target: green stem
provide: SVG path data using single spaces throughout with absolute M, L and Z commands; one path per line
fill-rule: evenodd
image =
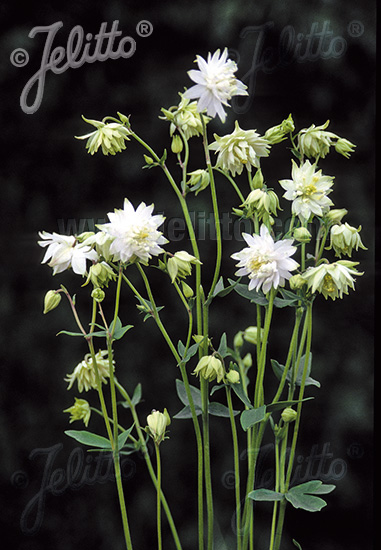
M 245 201 L 245 199 L 238 186 L 232 177 L 227 173 L 221 169 L 216 167 L 213 167 L 214 170 L 219 172 L 225 176 L 231 184 L 236 192 L 241 202 L 242 205 Z
M 158 550 L 162 550 L 162 545 L 161 522 L 161 464 L 159 444 L 155 442 L 156 459 L 157 467 L 157 525 Z
M 227 386 L 226 387 L 227 402 L 229 410 L 229 415 L 231 427 L 233 443 L 234 471 L 235 487 L 236 511 L 236 520 L 237 542 L 237 550 L 241 550 L 242 535 L 241 530 L 241 508 L 240 485 L 239 453 L 239 449 L 238 438 L 232 403 L 231 394 L 231 388 Z
M 268 304 L 266 307 L 266 312 L 263 331 L 262 341 L 259 360 L 258 367 L 255 389 L 254 402 L 254 407 L 257 408 L 263 405 L 264 399 L 263 382 L 266 363 L 266 358 L 267 344 L 271 321 L 272 316 L 274 299 L 276 292 L 273 287 L 270 291 Z M 259 341 L 260 339 L 260 333 L 259 335 Z

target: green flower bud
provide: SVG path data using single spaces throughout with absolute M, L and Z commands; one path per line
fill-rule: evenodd
M 293 236 L 296 241 L 304 243 L 309 243 L 312 237 L 311 233 L 310 232 L 307 228 L 303 227 L 298 227 L 293 230 Z
M 150 436 L 152 437 L 156 444 L 160 444 L 165 438 L 165 434 L 167 426 L 172 422 L 166 408 L 163 413 L 153 410 L 151 414 L 147 416 L 147 423 L 148 425 L 146 429 Z
M 235 349 L 240 349 L 243 345 L 244 344 L 243 333 L 244 332 L 240 331 L 235 335 L 233 343 Z
M 353 152 L 356 145 L 344 138 L 340 138 L 336 141 L 335 146 L 335 151 L 347 158 L 349 158 L 351 153 Z
M 246 369 L 249 369 L 252 365 L 252 357 L 251 353 L 247 353 L 243 359 L 243 364 Z
M 230 370 L 226 375 L 226 380 L 231 384 L 236 384 L 240 382 L 240 376 L 238 371 L 234 370 Z
M 75 398 L 75 404 L 71 407 L 63 411 L 71 414 L 69 422 L 71 423 L 77 420 L 82 420 L 87 428 L 91 414 L 90 404 L 86 400 Z
M 61 296 L 59 292 L 54 290 L 49 290 L 46 294 L 44 298 L 44 308 L 43 313 L 45 314 L 54 309 L 58 306 L 61 300 Z
M 282 121 L 282 123 L 267 130 L 264 136 L 269 142 L 271 144 L 276 144 L 288 138 L 285 134 L 292 132 L 295 128 L 291 113 L 288 118 Z
M 150 156 L 143 154 L 145 155 L 143 155 L 146 162 L 149 166 L 155 163 L 155 162 Z
M 348 212 L 346 209 L 333 209 L 328 211 L 326 215 L 324 217 L 329 223 L 336 224 L 340 223 L 342 219 Z
M 254 176 L 251 181 L 251 185 L 250 185 L 252 190 L 257 189 L 261 189 L 263 186 L 264 180 L 262 172 L 260 168 L 258 168 L 255 175 Z
M 191 264 L 201 263 L 197 258 L 185 251 L 180 251 L 175 253 L 172 257 L 168 259 L 167 266 L 168 272 L 171 278 L 171 281 L 174 282 L 177 277 L 181 278 L 185 278 L 191 274 Z
M 297 412 L 293 409 L 291 407 L 287 407 L 282 411 L 281 416 L 283 420 L 286 423 L 294 422 L 297 416 Z
M 92 291 L 91 296 L 95 301 L 99 303 L 103 301 L 105 297 L 105 293 L 100 287 L 96 288 Z
M 217 382 L 220 383 L 224 376 L 224 368 L 222 362 L 218 358 L 213 355 L 209 356 L 204 356 L 200 359 L 196 368 L 193 373 L 193 374 L 202 376 L 205 380 L 212 381 L 217 378 Z
M 257 343 L 258 335 L 258 330 L 256 326 L 249 326 L 244 332 L 244 340 L 254 345 L 258 344 Z M 261 328 L 260 338 L 262 339 L 262 330 Z
M 87 279 L 83 286 L 87 285 L 91 281 L 94 287 L 101 287 L 108 286 L 109 282 L 116 279 L 116 275 L 111 267 L 105 262 L 99 262 L 90 266 Z
M 290 288 L 293 290 L 298 290 L 302 288 L 306 283 L 306 281 L 303 277 L 302 275 L 298 274 L 294 275 L 289 279 Z
M 194 293 L 192 288 L 183 281 L 182 282 L 182 290 L 185 297 L 186 298 L 188 299 L 193 297 Z
M 176 154 L 181 153 L 181 152 L 183 149 L 183 142 L 181 138 L 178 134 L 175 134 L 172 139 L 171 146 L 171 148 L 172 152 Z

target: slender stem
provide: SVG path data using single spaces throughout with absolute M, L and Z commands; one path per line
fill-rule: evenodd
M 267 342 L 270 328 L 273 308 L 274 299 L 276 291 L 272 288 L 269 295 L 269 301 L 266 310 L 261 348 L 259 360 L 257 376 L 255 388 L 254 405 L 255 408 L 260 407 L 263 403 L 264 400 L 263 383 L 266 361 Z
M 142 451 L 150 476 L 156 489 L 157 489 L 157 480 L 147 446 L 145 437 L 142 430 L 135 406 L 132 401 L 128 393 L 122 385 L 115 378 L 115 384 L 118 390 L 126 401 L 131 411 L 133 417 L 135 428 L 137 432 Z M 166 499 L 162 491 L 161 492 L 161 501 L 169 523 L 177 550 L 182 550 L 182 548 L 174 522 L 173 518 Z
M 279 492 L 280 480 L 280 469 L 279 448 L 279 441 L 277 437 L 275 437 L 275 491 Z M 273 550 L 274 546 L 275 535 L 276 521 L 278 505 L 278 501 L 274 501 L 273 507 L 273 511 L 271 529 L 270 541 L 269 550 Z
M 241 508 L 240 485 L 239 453 L 239 449 L 238 438 L 235 420 L 233 410 L 231 395 L 231 388 L 227 386 L 226 387 L 227 402 L 229 410 L 229 415 L 231 427 L 233 443 L 234 471 L 235 487 L 236 511 L 236 520 L 237 542 L 237 550 L 241 550 L 242 535 L 241 530 Z
M 159 444 L 155 442 L 156 461 L 157 465 L 157 530 L 158 546 L 158 550 L 162 550 L 162 545 L 161 522 L 161 464 Z
M 232 177 L 227 173 L 221 169 L 216 167 L 212 168 L 225 176 L 231 184 L 236 192 L 241 201 L 241 203 L 245 203 L 245 199 L 238 186 Z

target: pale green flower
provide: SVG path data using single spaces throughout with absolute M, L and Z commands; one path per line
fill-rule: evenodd
M 69 422 L 71 423 L 78 420 L 82 420 L 87 428 L 91 414 L 90 404 L 86 400 L 75 398 L 75 404 L 62 412 L 67 412 L 71 414 Z
M 118 152 L 120 152 L 126 148 L 125 141 L 129 141 L 129 136 L 131 132 L 124 124 L 115 122 L 107 123 L 100 121 L 87 119 L 83 115 L 82 118 L 88 123 L 96 127 L 96 130 L 83 136 L 74 136 L 78 139 L 87 139 L 86 148 L 91 155 L 98 151 L 100 146 L 104 155 L 114 155 Z
M 343 224 L 337 224 L 332 226 L 330 232 L 330 246 L 326 249 L 334 249 L 336 256 L 341 257 L 341 255 L 346 255 L 350 257 L 354 248 L 357 252 L 358 248 L 367 250 L 362 242 L 359 233 L 362 227 L 356 228 L 351 226 L 346 222 Z
M 227 172 L 231 172 L 234 177 L 236 173 L 241 174 L 245 166 L 250 173 L 253 165 L 257 170 L 260 166 L 260 158 L 269 156 L 270 145 L 268 141 L 262 137 L 254 130 L 242 130 L 236 120 L 235 125 L 235 130 L 230 134 L 221 137 L 215 134 L 214 137 L 216 141 L 209 145 L 209 149 L 216 151 L 218 154 L 216 166 Z
M 165 408 L 163 413 L 156 410 L 153 410 L 150 415 L 147 416 L 147 425 L 148 423 L 147 431 L 151 437 L 152 437 L 156 444 L 160 444 L 165 438 L 166 428 L 171 423 L 170 416 Z
M 186 174 L 191 177 L 187 182 L 187 186 L 189 186 L 191 192 L 195 192 L 196 197 L 199 192 L 205 189 L 209 186 L 210 182 L 209 170 L 199 169 Z
M 197 258 L 185 251 L 177 251 L 173 256 L 168 259 L 167 264 L 167 269 L 173 283 L 176 278 L 185 278 L 191 274 L 191 268 L 192 264 L 202 264 Z
M 301 154 L 310 158 L 324 158 L 329 152 L 331 145 L 334 145 L 337 152 L 348 158 L 349 158 L 351 152 L 353 152 L 355 145 L 348 140 L 340 137 L 332 132 L 326 130 L 330 122 L 328 119 L 325 124 L 318 126 L 312 124 L 309 128 L 301 130 L 298 137 L 298 148 Z
M 269 128 L 265 133 L 264 138 L 272 145 L 280 142 L 287 139 L 287 135 L 295 129 L 293 119 L 291 113 L 288 118 L 282 121 L 282 123 L 276 126 Z
M 168 109 L 161 109 L 164 115 L 159 119 L 170 121 L 170 135 L 173 135 L 178 127 L 184 135 L 185 139 L 189 140 L 191 137 L 201 135 L 203 132 L 203 127 L 200 113 L 197 108 L 197 101 L 191 101 L 182 94 L 179 93 L 181 100 L 178 106 L 173 106 Z M 205 123 L 208 123 L 211 119 L 205 115 L 204 117 Z
M 348 294 L 348 288 L 354 289 L 355 280 L 352 275 L 363 275 L 354 268 L 359 262 L 340 260 L 331 264 L 323 263 L 316 267 L 309 267 L 301 276 L 306 280 L 308 287 L 313 293 L 317 291 L 322 294 L 327 300 L 328 296 L 334 300 L 338 297 L 342 298 L 344 294 Z
M 76 380 L 78 385 L 78 390 L 81 394 L 83 390 L 88 391 L 91 389 L 97 389 L 96 375 L 94 365 L 92 359 L 91 354 L 86 354 L 83 361 L 80 362 L 75 368 L 72 374 L 68 374 L 64 380 L 69 383 L 68 390 L 72 387 Z M 107 379 L 109 376 L 109 362 L 107 349 L 95 354 L 95 358 L 100 380 L 103 383 L 107 383 L 106 377 Z
M 251 216 L 255 213 L 257 214 L 259 221 L 268 219 L 270 214 L 276 215 L 279 208 L 279 200 L 276 194 L 273 190 L 269 190 L 265 188 L 256 188 L 250 192 L 244 203 L 240 206 L 248 208 L 247 215 Z
M 206 380 L 211 381 L 217 378 L 217 382 L 220 383 L 223 378 L 225 373 L 224 368 L 222 362 L 218 358 L 213 355 L 208 356 L 203 356 L 199 361 L 193 373 L 194 375 L 199 375 Z
M 321 216 L 326 212 L 333 203 L 327 196 L 330 192 L 331 194 L 334 177 L 322 175 L 321 169 L 315 173 L 315 167 L 308 160 L 299 166 L 292 160 L 292 179 L 278 181 L 287 192 L 282 196 L 288 200 L 292 201 L 292 212 L 296 215 L 303 221 L 308 221 L 312 215 Z

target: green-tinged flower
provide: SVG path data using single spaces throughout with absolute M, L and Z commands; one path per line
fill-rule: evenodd
M 97 231 L 99 232 L 89 234 L 83 241 L 83 244 L 90 247 L 94 247 L 99 257 L 104 259 L 107 262 L 113 260 L 113 255 L 110 251 L 111 244 L 115 238 L 103 231 Z
M 348 140 L 344 138 L 339 138 L 336 142 L 334 146 L 335 146 L 336 153 L 337 152 L 347 158 L 349 158 L 351 153 L 354 152 L 354 148 L 357 146 Z
M 330 232 L 330 246 L 326 249 L 334 249 L 336 256 L 340 257 L 344 255 L 351 257 L 353 248 L 357 251 L 359 248 L 367 250 L 361 240 L 359 233 L 361 229 L 361 226 L 357 229 L 351 226 L 347 223 L 332 225 Z
M 241 174 L 245 165 L 250 173 L 253 166 L 259 169 L 260 163 L 260 158 L 269 156 L 270 145 L 268 141 L 262 137 L 254 130 L 242 130 L 236 120 L 235 125 L 235 129 L 233 133 L 221 137 L 215 134 L 214 137 L 216 141 L 209 145 L 209 149 L 216 151 L 218 154 L 216 166 L 227 172 L 231 172 L 234 177 L 236 173 Z
M 279 200 L 275 192 L 272 190 L 256 188 L 250 192 L 244 203 L 240 206 L 247 208 L 247 214 L 250 218 L 255 213 L 260 221 L 268 219 L 270 214 L 277 215 L 277 209 L 279 209 Z
M 310 242 L 312 236 L 310 232 L 307 228 L 303 227 L 298 227 L 293 230 L 293 236 L 295 240 L 299 242 L 306 243 Z
M 104 155 L 114 155 L 118 152 L 120 152 L 126 148 L 125 141 L 129 141 L 129 136 L 131 132 L 124 124 L 116 122 L 106 123 L 100 121 L 87 119 L 83 115 L 82 117 L 84 121 L 96 127 L 95 131 L 82 136 L 74 136 L 78 139 L 87 139 L 86 148 L 91 155 L 92 155 L 98 151 L 100 146 Z
M 187 186 L 189 187 L 191 192 L 195 192 L 196 197 L 199 192 L 205 189 L 209 186 L 210 182 L 210 176 L 208 170 L 199 169 L 192 172 L 188 173 L 189 179 L 187 182 Z
M 346 209 L 331 209 L 324 215 L 324 219 L 330 224 L 336 224 L 340 223 L 342 219 L 348 212 Z
M 107 287 L 110 281 L 116 280 L 116 275 L 112 268 L 105 262 L 99 262 L 94 264 L 89 268 L 88 275 L 87 279 L 83 286 L 84 286 L 91 282 L 95 288 L 99 287 L 101 288 L 105 286 Z
M 243 334 L 243 337 L 245 341 L 250 343 L 254 345 L 256 345 L 258 340 L 258 328 L 255 326 L 250 326 L 245 329 L 245 330 Z M 263 331 L 261 328 L 260 334 L 260 338 L 262 339 Z
M 68 390 L 72 387 L 76 380 L 78 385 L 78 390 L 81 394 L 83 390 L 88 391 L 91 389 L 97 389 L 96 374 L 91 354 L 86 354 L 83 361 L 82 361 L 77 365 L 72 374 L 68 374 L 64 380 L 69 383 Z M 109 364 L 108 353 L 106 350 L 100 351 L 95 354 L 96 363 L 101 383 L 107 383 L 106 377 L 107 379 L 109 376 Z
M 295 420 L 297 416 L 297 412 L 293 409 L 290 407 L 288 407 L 284 409 L 281 414 L 281 417 L 285 423 L 289 423 L 295 421 Z
M 147 416 L 147 423 L 148 425 L 146 429 L 150 436 L 152 437 L 156 444 L 160 444 L 165 438 L 166 428 L 171 423 L 170 416 L 165 408 L 163 413 L 155 410 L 152 410 L 151 414 Z
M 185 278 L 191 274 L 191 268 L 192 264 L 202 264 L 197 258 L 185 251 L 179 251 L 169 258 L 167 262 L 167 269 L 173 283 L 176 278 Z
M 226 374 L 226 380 L 231 384 L 236 384 L 240 382 L 240 377 L 239 372 L 233 369 Z
M 321 170 L 315 172 L 315 167 L 308 160 L 299 166 L 292 160 L 292 179 L 284 180 L 279 180 L 280 185 L 287 191 L 283 196 L 288 200 L 292 201 L 292 212 L 296 215 L 303 221 L 308 221 L 312 215 L 323 216 L 333 203 L 327 196 L 331 192 L 334 178 L 330 176 L 326 176 L 322 174 Z
M 161 110 L 165 116 L 158 117 L 163 120 L 167 120 L 171 122 L 170 127 L 170 135 L 172 136 L 177 129 L 180 129 L 186 139 L 189 140 L 191 137 L 201 135 L 203 132 L 203 128 L 201 116 L 197 109 L 197 101 L 191 101 L 180 93 L 179 93 L 181 100 L 178 106 L 171 106 L 168 110 L 163 108 Z M 204 116 L 205 123 L 208 123 L 211 119 L 205 115 Z
M 289 283 L 291 290 L 298 290 L 302 288 L 306 283 L 306 281 L 301 274 L 297 274 L 295 275 L 294 275 L 289 279 Z
M 49 290 L 46 294 L 44 298 L 44 308 L 43 313 L 45 314 L 54 309 L 58 306 L 61 300 L 61 295 L 58 291 L 54 290 Z
M 221 361 L 214 354 L 209 356 L 203 356 L 199 361 L 193 373 L 194 375 L 199 375 L 210 382 L 217 378 L 217 382 L 220 383 L 223 378 L 225 373 L 223 365 Z
M 353 268 L 359 263 L 350 261 L 340 260 L 331 264 L 323 263 L 316 267 L 309 267 L 302 275 L 307 283 L 308 287 L 313 293 L 317 291 L 322 294 L 327 300 L 328 296 L 334 300 L 338 297 L 342 298 L 344 294 L 348 294 L 348 288 L 354 289 L 355 280 L 352 275 L 360 275 L 364 274 Z
M 264 138 L 272 145 L 280 142 L 287 139 L 287 134 L 295 130 L 293 119 L 291 113 L 287 119 L 283 120 L 281 124 L 270 128 L 265 132 Z
M 71 423 L 78 420 L 82 420 L 87 428 L 91 414 L 90 404 L 86 400 L 75 398 L 75 404 L 67 409 L 63 411 L 71 414 L 69 422 Z
M 331 121 L 327 120 L 326 123 L 320 126 L 315 126 L 313 123 L 309 128 L 301 130 L 298 137 L 298 147 L 301 154 L 310 158 L 324 158 L 329 152 L 331 145 L 335 146 L 336 151 L 348 158 L 349 158 L 351 152 L 353 152 L 355 145 L 349 141 L 329 131 L 325 131 Z

